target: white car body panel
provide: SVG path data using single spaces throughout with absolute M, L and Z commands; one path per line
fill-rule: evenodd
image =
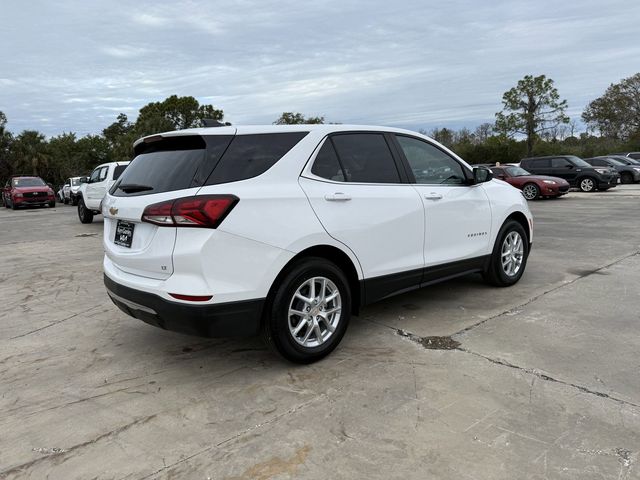
M 87 208 L 94 211 L 99 211 L 102 200 L 115 181 L 114 181 L 113 177 L 116 166 L 127 165 L 131 162 L 126 161 L 124 162 L 113 162 L 102 164 L 93 169 L 92 173 L 101 168 L 107 168 L 106 176 L 101 181 L 90 183 L 84 183 L 79 187 L 78 191 L 82 196 Z

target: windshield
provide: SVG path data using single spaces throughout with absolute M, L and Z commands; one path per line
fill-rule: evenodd
M 529 172 L 522 168 L 520 167 L 513 166 L 509 167 L 505 167 L 505 171 L 511 176 L 513 177 L 526 176 L 531 175 Z
M 607 159 L 614 165 L 620 166 L 622 165 L 626 165 L 626 163 L 619 160 L 612 158 Z
M 13 187 L 35 187 L 46 186 L 45 182 L 41 179 L 37 177 L 24 177 L 20 178 L 13 178 Z
M 71 186 L 76 186 L 80 185 L 80 177 L 78 177 L 76 178 L 69 179 L 71 180 Z
M 591 165 L 584 160 L 576 156 L 568 156 L 564 158 L 566 158 L 573 162 L 575 166 L 580 167 L 585 167 L 592 168 L 592 165 Z

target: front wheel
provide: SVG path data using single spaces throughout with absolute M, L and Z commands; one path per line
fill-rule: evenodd
M 293 362 L 306 364 L 319 360 L 333 351 L 340 342 L 347 328 L 351 313 L 351 294 L 348 282 L 343 272 L 334 264 L 322 258 L 310 257 L 301 260 L 289 268 L 287 272 L 275 288 L 267 305 L 262 330 L 263 337 L 267 344 L 284 358 Z
M 524 229 L 520 223 L 513 220 L 510 220 L 505 223 L 500 231 L 495 244 L 490 261 L 489 268 L 484 273 L 484 277 L 487 282 L 495 286 L 504 287 L 510 286 L 518 282 L 522 276 L 525 269 L 529 251 L 529 247 L 526 234 Z
M 589 177 L 585 177 L 579 180 L 579 187 L 581 191 L 586 192 L 591 192 L 595 191 L 596 187 L 596 182 L 593 178 Z
M 634 180 L 632 174 L 628 172 L 623 172 L 620 177 L 620 183 L 623 184 L 630 184 L 634 183 Z
M 80 198 L 78 202 L 78 215 L 81 223 L 86 224 L 92 223 L 93 219 L 93 212 L 87 208 L 82 198 Z
M 532 183 L 526 183 L 522 189 L 522 190 L 524 197 L 528 200 L 533 200 L 537 198 L 540 194 L 540 190 L 538 186 L 536 184 Z

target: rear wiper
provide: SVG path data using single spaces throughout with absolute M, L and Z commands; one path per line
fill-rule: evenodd
M 127 193 L 133 193 L 137 192 L 153 190 L 154 188 L 150 186 L 138 184 L 122 184 L 118 186 L 118 189 L 123 191 Z

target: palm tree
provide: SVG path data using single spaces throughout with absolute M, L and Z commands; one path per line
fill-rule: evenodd
M 12 149 L 14 153 L 14 167 L 16 170 L 25 169 L 16 173 L 26 173 L 29 169 L 33 175 L 39 175 L 48 165 L 50 156 L 47 150 L 47 143 L 44 135 L 39 132 L 31 130 L 25 130 L 15 138 Z

